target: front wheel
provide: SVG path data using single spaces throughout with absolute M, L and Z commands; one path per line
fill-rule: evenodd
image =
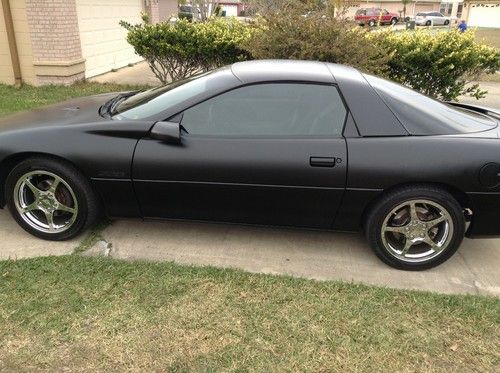
M 365 228 L 368 240 L 377 256 L 387 264 L 398 269 L 413 270 L 421 270 L 431 268 L 444 262 L 454 254 L 462 242 L 465 231 L 465 221 L 462 208 L 450 194 L 442 189 L 430 187 L 407 187 L 385 195 L 373 208 L 367 218 Z
M 444 23 L 444 25 L 449 25 L 450 21 L 449 20 L 445 20 Z
M 431 26 L 431 21 L 426 21 L 425 25 L 427 26 Z
M 370 20 L 368 23 L 369 27 L 374 27 L 376 23 L 374 20 Z
M 59 241 L 73 238 L 79 234 L 86 228 L 96 222 L 99 215 L 99 204 L 88 180 L 69 164 L 49 158 L 41 157 L 28 159 L 15 166 L 7 178 L 5 191 L 7 204 L 11 213 L 20 226 L 33 235 L 43 239 Z
M 398 21 L 398 19 L 396 18 L 392 18 L 390 23 L 392 24 L 390 25 L 396 25 Z

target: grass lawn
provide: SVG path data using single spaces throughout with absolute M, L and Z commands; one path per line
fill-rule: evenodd
M 480 41 L 483 40 L 499 49 L 500 51 L 500 30 L 499 28 L 493 29 L 495 28 L 477 28 L 476 31 L 476 40 Z
M 189 267 L 166 263 L 126 262 L 103 258 L 86 258 L 74 255 L 70 256 L 0 262 L 0 371 L 13 371 L 39 369 L 53 371 L 256 371 L 451 371 L 495 371 L 500 364 L 500 300 L 486 297 L 436 295 L 428 293 L 393 290 L 344 283 L 322 282 L 265 275 L 250 274 L 235 270 Z
M 144 87 L 128 86 L 113 84 L 85 83 L 77 83 L 70 86 L 53 86 L 35 87 L 26 85 L 21 88 L 0 84 L 0 116 L 2 116 L 19 111 L 27 110 L 46 105 L 63 101 L 76 97 L 109 92 L 139 89 L 146 88 Z

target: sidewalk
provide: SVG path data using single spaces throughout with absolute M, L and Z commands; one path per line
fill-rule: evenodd
M 131 66 L 127 66 L 116 71 L 103 74 L 89 79 L 90 82 L 107 83 L 113 83 L 133 85 L 146 85 L 157 86 L 161 84 L 149 67 L 147 62 L 141 62 Z

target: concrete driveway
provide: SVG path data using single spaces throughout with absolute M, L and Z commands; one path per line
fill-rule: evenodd
M 442 293 L 477 294 L 500 296 L 500 239 L 470 240 L 466 239 L 456 255 L 442 266 L 423 272 L 408 272 L 395 270 L 380 262 L 368 246 L 361 234 L 352 234 L 304 230 L 187 222 L 171 222 L 128 220 L 114 221 L 102 234 L 111 247 L 110 256 L 118 259 L 162 261 L 174 261 L 182 264 L 205 265 L 236 268 L 259 273 L 282 274 L 321 280 L 338 280 L 404 289 L 415 289 L 433 291 Z M 49 242 L 34 238 L 18 227 L 7 211 L 0 211 L 0 259 L 71 254 L 83 239 L 64 242 Z M 98 245 L 88 252 L 100 253 Z
M 62 255 L 71 254 L 80 243 L 80 239 L 62 242 L 50 242 L 38 239 L 28 234 L 18 226 L 7 210 L 0 210 L 0 260 L 11 259 L 18 259 L 32 257 L 54 255 Z
M 500 296 L 500 239 L 466 240 L 456 255 L 442 266 L 423 272 L 409 272 L 392 269 L 384 264 L 374 255 L 361 234 L 353 234 L 303 230 L 187 222 L 171 222 L 123 220 L 115 222 L 103 232 L 104 239 L 112 245 L 111 256 L 115 258 L 134 260 L 174 261 L 183 264 L 206 265 L 222 267 L 232 267 L 259 273 L 284 274 L 320 280 L 342 280 L 396 288 L 427 290 L 444 293 L 463 293 L 493 295 Z

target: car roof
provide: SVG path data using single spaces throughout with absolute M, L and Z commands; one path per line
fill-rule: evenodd
M 255 60 L 235 63 L 231 67 L 232 73 L 244 84 L 266 81 L 305 81 L 329 83 L 335 83 L 335 80 L 326 63 L 317 61 L 281 60 Z

